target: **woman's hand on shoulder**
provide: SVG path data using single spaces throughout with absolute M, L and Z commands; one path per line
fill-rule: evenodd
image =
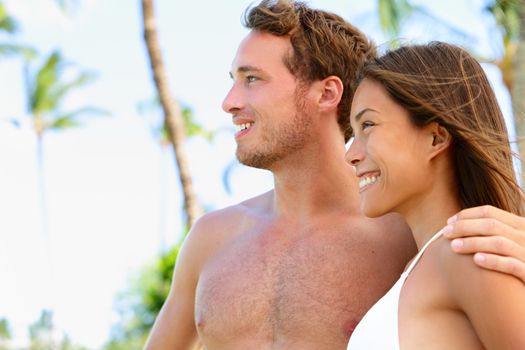
M 483 268 L 512 275 L 516 277 L 525 283 L 525 218 L 521 217 L 491 206 L 482 206 L 464 209 L 449 219 L 447 227 L 443 235 L 451 240 L 451 246 L 453 251 L 460 254 L 473 254 L 474 263 Z

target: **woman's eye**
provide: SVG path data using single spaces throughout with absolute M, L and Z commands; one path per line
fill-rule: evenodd
M 361 125 L 362 130 L 363 130 L 369 127 L 374 126 L 374 123 L 369 121 L 364 121 Z

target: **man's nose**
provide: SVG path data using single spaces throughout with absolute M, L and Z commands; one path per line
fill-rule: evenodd
M 227 113 L 233 114 L 237 111 L 241 110 L 243 106 L 242 103 L 242 97 L 235 84 L 230 88 L 230 89 L 226 96 L 225 97 L 222 103 L 222 109 Z

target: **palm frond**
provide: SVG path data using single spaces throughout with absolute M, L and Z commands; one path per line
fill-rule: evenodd
M 64 60 L 59 52 L 55 51 L 48 58 L 41 68 L 37 72 L 34 79 L 30 79 L 29 87 L 30 107 L 32 113 L 47 113 L 57 109 L 66 95 L 72 91 L 93 81 L 97 77 L 93 72 L 83 71 L 78 72 L 76 77 L 69 81 L 64 82 L 63 77 L 65 69 L 69 64 Z
M 65 113 L 58 116 L 54 118 L 47 124 L 46 123 L 46 128 L 52 130 L 61 130 L 79 126 L 81 125 L 80 117 L 84 115 L 99 116 L 105 116 L 110 115 L 109 111 L 97 107 L 90 106 L 86 107 L 83 107 L 76 110 Z
M 378 0 L 378 5 L 380 25 L 383 31 L 391 36 L 395 37 L 399 35 L 402 25 L 405 20 L 411 16 L 414 11 L 414 6 L 406 0 Z
M 0 43 L 0 56 L 6 56 L 4 57 L 15 56 L 22 56 L 26 60 L 30 60 L 37 56 L 37 51 L 33 48 L 29 46 L 16 44 L 6 43 Z
M 52 86 L 49 92 L 48 97 L 51 104 L 55 105 L 59 105 L 60 101 L 71 91 L 77 88 L 81 87 L 90 83 L 96 79 L 96 75 L 91 72 L 80 72 L 79 75 L 72 80 L 68 82 L 64 83 L 58 82 Z
M 378 0 L 378 5 L 380 24 L 382 31 L 387 34 L 390 38 L 398 38 L 406 22 L 415 17 L 419 17 L 421 23 L 432 23 L 432 25 L 446 29 L 449 34 L 459 38 L 463 41 L 468 41 L 468 34 L 445 20 L 437 17 L 430 12 L 424 7 L 416 4 L 412 4 L 409 0 Z
M 162 113 L 159 96 L 156 96 L 150 100 L 142 101 L 137 104 L 137 109 L 139 114 L 148 115 L 153 115 L 158 114 L 159 123 L 153 127 L 154 133 L 155 136 L 160 138 L 161 143 L 169 139 L 169 135 L 164 125 L 160 125 L 161 116 L 159 115 Z M 206 129 L 201 125 L 195 121 L 192 109 L 181 103 L 182 108 L 181 112 L 185 127 L 185 135 L 188 137 L 200 136 L 211 142 L 215 136 L 215 132 Z
M 520 27 L 520 10 L 523 5 L 521 0 L 496 0 L 486 6 L 485 10 L 492 14 L 498 26 L 503 32 L 503 36 L 504 44 L 506 44 L 512 40 L 518 39 Z
M 0 30 L 12 34 L 16 32 L 18 30 L 19 26 L 16 20 L 8 14 L 3 3 L 0 2 Z
M 59 78 L 64 64 L 60 52 L 55 51 L 48 57 L 43 66 L 39 69 L 33 82 L 31 85 L 31 91 L 29 92 L 30 100 L 30 108 L 33 113 L 45 113 L 54 109 L 57 107 L 56 102 L 58 101 L 49 99 L 49 94 L 57 83 L 59 83 Z
M 93 72 L 75 70 L 74 77 L 66 81 L 64 78 L 66 75 L 66 68 L 71 67 L 70 63 L 66 62 L 59 51 L 54 51 L 45 59 L 43 64 L 36 71 L 32 71 L 28 62 L 26 62 L 25 69 L 25 76 L 29 111 L 34 118 L 37 129 L 41 133 L 47 130 L 59 130 L 79 126 L 80 124 L 80 117 L 87 114 L 94 115 L 108 115 L 109 112 L 100 108 L 89 106 L 76 109 L 65 113 L 61 112 L 61 106 L 66 96 L 72 91 L 91 82 L 96 78 Z
M 191 109 L 187 107 L 182 107 L 182 116 L 185 123 L 185 132 L 188 137 L 199 136 L 204 137 L 207 141 L 211 142 L 215 136 L 214 132 L 206 129 L 201 125 L 196 122 L 193 113 Z

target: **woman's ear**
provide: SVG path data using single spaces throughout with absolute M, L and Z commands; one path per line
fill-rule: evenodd
M 429 154 L 430 158 L 433 158 L 440 154 L 447 149 L 448 149 L 452 142 L 452 137 L 448 130 L 444 127 L 436 122 L 434 122 L 429 125 L 430 129 L 431 144 L 429 150 L 430 150 Z
M 343 92 L 344 87 L 342 82 L 340 78 L 332 75 L 320 81 L 320 97 L 318 101 L 320 111 L 329 111 L 334 109 L 336 110 L 341 100 Z

